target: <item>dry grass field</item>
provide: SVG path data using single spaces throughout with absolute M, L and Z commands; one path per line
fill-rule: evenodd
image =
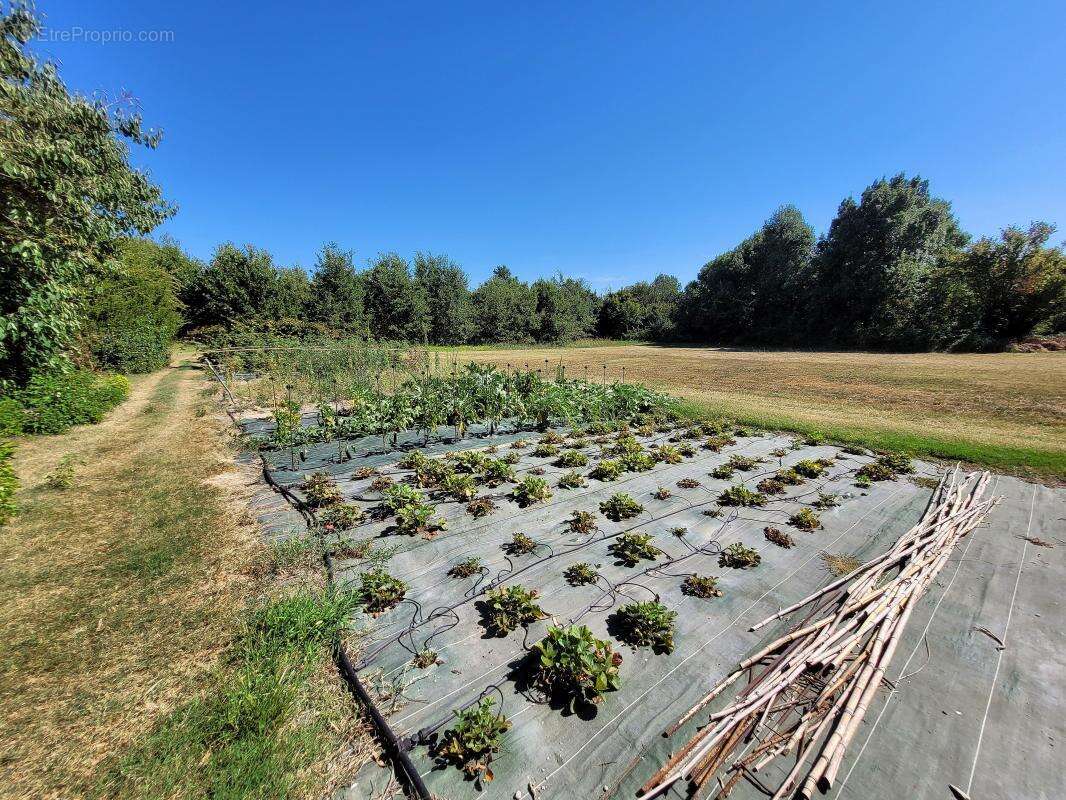
M 1066 353 L 894 354 L 738 350 L 700 347 L 587 343 L 576 348 L 457 348 L 448 354 L 458 359 L 542 369 L 565 365 L 568 376 L 601 379 L 606 364 L 608 381 L 622 377 L 661 388 L 689 401 L 698 411 L 730 415 L 744 424 L 813 434 L 880 447 L 903 449 L 919 455 L 958 459 L 1025 475 L 1062 479 L 1066 474 Z

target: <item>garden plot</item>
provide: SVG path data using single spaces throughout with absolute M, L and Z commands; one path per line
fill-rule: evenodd
M 299 458 L 284 450 L 271 453 L 273 480 L 303 502 L 307 477 L 317 472 L 331 475 L 330 490 L 366 516 L 343 532 L 328 533 L 338 580 L 362 592 L 364 574 L 380 569 L 402 583 L 403 600 L 382 590 L 377 615 L 366 615 L 360 672 L 369 685 L 403 687 L 388 709 L 390 726 L 411 744 L 411 755 L 434 794 L 455 798 L 478 793 L 468 774 L 434 756 L 454 713 L 489 697 L 511 725 L 492 761 L 491 796 L 527 795 L 531 784 L 541 797 L 631 796 L 677 745 L 660 732 L 777 630 L 750 634 L 746 627 L 831 579 L 823 554 L 844 554 L 863 560 L 882 552 L 922 514 L 931 489 L 901 476 L 857 488 L 856 472 L 874 458 L 817 445 L 796 447 L 789 438 L 648 430 L 624 439 L 631 450 L 666 457 L 606 481 L 589 476 L 602 461 L 618 461 L 619 437 L 554 431 L 546 435 L 501 427 L 499 433 L 418 447 L 421 436 L 402 434 L 392 450 L 376 439 L 308 446 Z M 569 707 L 531 680 L 532 649 L 552 625 L 583 624 L 621 656 L 617 689 L 604 691 L 600 702 Z M 475 488 L 453 480 L 461 499 L 431 484 L 421 489 L 433 511 L 422 531 L 400 533 L 395 515 L 378 513 L 389 486 L 425 483 L 422 456 L 472 476 Z M 489 592 L 518 586 L 537 593 L 525 599 L 543 612 L 507 633 L 494 631 Z M 633 619 L 620 612 L 627 605 L 655 602 L 672 622 L 672 643 L 660 636 L 658 647 L 634 645 Z M 760 507 L 722 505 L 722 493 L 738 484 L 775 490 Z M 655 558 L 623 560 L 611 548 L 631 534 L 648 534 Z M 509 460 L 513 475 L 491 487 L 479 479 L 478 458 Z M 521 506 L 511 495 L 529 477 L 545 481 L 552 496 Z M 608 519 L 600 507 L 622 492 L 642 507 L 629 519 Z M 760 563 L 745 569 L 725 565 L 722 552 L 732 545 L 743 545 Z M 763 483 L 798 463 L 817 474 L 779 487 Z M 716 578 L 713 597 L 696 597 L 685 583 L 690 576 Z M 789 519 L 808 508 L 819 518 L 813 531 L 799 530 Z M 578 563 L 591 567 L 592 583 L 579 584 L 564 573 Z M 585 485 L 561 489 L 559 481 L 571 471 L 583 476 Z M 484 499 L 495 507 L 484 516 L 474 516 L 467 506 Z M 571 527 L 575 513 L 592 515 L 592 526 Z M 726 478 L 730 462 L 742 466 Z

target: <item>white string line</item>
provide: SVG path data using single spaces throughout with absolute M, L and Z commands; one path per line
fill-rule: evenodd
M 910 654 L 899 671 L 899 676 L 905 675 L 908 667 L 920 648 L 934 621 L 942 604 L 948 595 L 954 583 L 960 572 L 969 548 L 977 534 L 970 534 L 956 564 L 956 569 L 934 607 L 927 623 Z M 865 750 L 873 737 L 883 716 L 887 711 L 892 697 L 900 691 L 898 688 L 892 687 L 885 701 L 870 730 L 850 767 L 841 782 L 836 792 L 837 798 L 842 793 L 851 775 L 861 760 Z M 991 493 L 994 497 L 1000 478 L 998 474 Z
M 792 578 L 804 567 L 816 558 L 817 553 L 806 559 L 793 571 L 758 598 L 735 618 L 723 629 L 663 675 L 660 679 L 622 709 L 619 713 L 596 732 L 590 736 L 584 744 L 539 783 L 536 788 L 543 788 L 549 780 L 585 749 L 602 733 L 631 708 L 664 682 L 672 674 L 731 628 L 752 609 L 760 603 L 775 590 Z M 889 496 L 873 507 L 835 538 L 829 545 L 834 544 L 872 513 L 902 492 L 904 487 L 900 487 Z
M 971 790 L 980 754 L 985 730 L 990 709 L 994 695 L 1005 648 L 1021 577 L 1027 552 L 1028 539 L 1031 529 L 1037 491 L 1038 487 L 1034 486 L 1031 502 L 1030 512 L 1020 560 L 1007 617 L 1001 638 L 1002 648 L 998 652 L 996 667 L 992 680 L 975 750 L 973 761 L 966 790 L 967 795 Z

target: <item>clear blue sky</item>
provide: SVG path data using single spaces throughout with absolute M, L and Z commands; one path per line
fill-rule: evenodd
M 181 210 L 164 229 L 200 258 L 222 241 L 250 242 L 271 251 L 281 263 L 310 266 L 321 243 L 335 239 L 363 260 L 382 250 L 445 252 L 464 266 L 475 284 L 502 262 L 526 279 L 560 270 L 602 290 L 666 271 L 688 281 L 705 261 L 751 233 L 780 203 L 795 203 L 821 233 L 841 200 L 883 175 L 920 172 L 951 203 L 965 228 L 979 236 L 1038 218 L 1066 227 L 1066 4 L 942 2 L 898 3 L 493 3 L 298 2 L 38 0 L 51 29 L 173 31 L 170 43 L 38 42 L 37 49 L 58 60 L 69 84 L 80 91 L 134 92 L 148 123 L 165 131 L 160 150 L 137 157 Z

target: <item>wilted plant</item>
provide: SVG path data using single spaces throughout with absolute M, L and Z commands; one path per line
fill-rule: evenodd
M 444 733 L 436 751 L 436 758 L 445 764 L 452 764 L 461 769 L 470 778 L 480 783 L 490 781 L 494 778 L 490 766 L 493 756 L 500 748 L 503 736 L 512 725 L 506 718 L 493 712 L 494 699 L 485 697 L 469 708 L 455 711 L 456 723 Z
M 761 480 L 757 485 L 757 490 L 763 494 L 772 495 L 781 494 L 786 491 L 785 483 L 775 477 L 769 477 Z
M 507 454 L 503 459 L 504 462 L 510 465 L 517 464 L 520 460 L 519 454 L 513 452 Z
M 774 475 L 774 479 L 785 485 L 802 485 L 806 480 L 792 468 L 778 470 Z
M 677 614 L 658 601 L 629 603 L 617 610 L 613 616 L 621 640 L 634 647 L 641 646 L 651 647 L 657 653 L 671 653 L 674 645 L 673 636 Z
M 351 474 L 352 479 L 357 480 L 363 480 L 377 475 L 377 469 L 367 466 L 363 467 L 360 467 L 354 470 Z
M 816 513 L 811 509 L 805 507 L 791 516 L 788 521 L 790 525 L 804 531 L 813 531 L 821 527 L 820 519 Z
M 627 493 L 617 493 L 599 504 L 600 511 L 609 519 L 616 522 L 635 517 L 644 511 L 644 507 Z
M 718 587 L 718 578 L 711 576 L 703 576 L 695 574 L 686 577 L 682 584 L 682 591 L 685 595 L 708 599 L 722 596 L 723 592 Z
M 546 481 L 542 478 L 531 476 L 526 476 L 516 485 L 511 494 L 512 498 L 523 508 L 536 503 L 547 501 L 552 497 L 552 493 Z
M 616 480 L 622 474 L 622 465 L 616 460 L 605 460 L 600 461 L 590 472 L 590 477 L 603 482 L 608 482 Z
M 689 477 L 678 479 L 676 484 L 679 488 L 686 489 L 693 489 L 698 488 L 702 485 L 699 480 Z
M 717 500 L 718 504 L 724 506 L 732 506 L 749 507 L 762 506 L 767 502 L 767 498 L 760 493 L 749 490 L 742 484 L 737 483 L 720 494 Z
M 525 439 L 518 439 L 511 443 L 510 448 L 513 450 L 518 450 L 523 449 L 528 446 L 529 442 Z
M 574 450 L 565 450 L 555 462 L 556 466 L 568 468 L 585 466 L 588 462 L 588 458 L 584 453 Z
M 696 455 L 696 451 L 692 444 L 685 443 L 680 445 L 677 449 L 679 454 L 686 458 L 690 458 Z
M 581 475 L 575 471 L 569 471 L 561 476 L 558 483 L 559 488 L 570 489 L 584 487 L 587 483 L 586 479 Z
M 448 575 L 455 578 L 467 578 L 481 571 L 482 565 L 481 557 L 470 557 L 453 565 L 448 571 Z
M 623 533 L 607 549 L 623 564 L 630 567 L 634 566 L 642 560 L 656 560 L 662 551 L 651 544 L 652 536 L 647 534 L 635 533 Z
M 382 493 L 394 485 L 392 478 L 385 476 L 378 476 L 369 486 L 371 491 Z
M 707 438 L 702 444 L 702 448 L 715 452 L 719 452 L 722 448 L 736 444 L 736 440 L 731 437 L 715 435 Z
M 600 703 L 605 692 L 617 690 L 620 686 L 619 667 L 622 661 L 620 654 L 614 652 L 609 641 L 596 639 L 586 626 L 571 625 L 564 627 L 550 627 L 545 637 L 534 645 L 531 664 L 533 684 L 549 695 L 563 701 L 572 713 L 579 706 Z
M 528 469 L 528 475 L 541 476 L 546 475 L 546 471 L 543 467 L 539 467 L 539 466 Z
M 590 584 L 595 583 L 598 573 L 589 563 L 574 563 L 563 572 L 564 577 L 570 585 L 575 586 Z
M 476 518 L 481 518 L 490 514 L 497 508 L 496 504 L 489 498 L 480 498 L 470 502 L 466 507 L 467 513 Z
M 775 527 L 768 526 L 764 528 L 764 535 L 767 540 L 779 546 L 787 549 L 793 547 L 795 543 L 791 535 L 782 531 Z
M 556 431 L 551 430 L 544 433 L 539 439 L 540 443 L 549 444 L 561 444 L 566 438 Z
M 761 556 L 755 549 L 744 546 L 741 542 L 737 542 L 724 549 L 720 555 L 719 560 L 719 565 L 723 567 L 728 567 L 742 569 L 758 566 L 761 562 Z
M 361 584 L 359 594 L 361 600 L 366 611 L 375 614 L 381 613 L 397 605 L 404 597 L 408 585 L 402 581 L 391 576 L 383 570 L 375 569 L 364 573 L 360 577 Z
M 672 492 L 668 489 L 660 486 L 653 494 L 653 498 L 660 500 L 667 500 L 672 496 Z
M 327 508 L 319 517 L 319 521 L 324 529 L 329 532 L 348 530 L 358 524 L 364 519 L 365 513 L 358 505 L 347 503 L 338 503 Z
M 595 515 L 590 512 L 579 510 L 575 510 L 572 515 L 566 522 L 571 532 L 582 534 L 586 534 L 595 531 L 597 527 Z
M 334 480 L 330 475 L 324 472 L 316 472 L 306 478 L 301 486 L 308 505 L 315 508 L 328 506 L 340 502 L 342 498 L 341 493 Z
M 338 542 L 332 549 L 332 556 L 337 559 L 341 560 L 358 559 L 363 559 L 370 555 L 373 549 L 372 541 L 366 540 Z
M 528 590 L 518 584 L 505 587 L 500 587 L 487 591 L 482 609 L 484 625 L 488 633 L 495 636 L 503 636 L 520 627 L 543 618 L 546 614 L 535 601 L 539 595 L 536 590 Z
M 781 458 L 787 455 L 788 451 L 782 448 L 776 448 L 770 452 L 770 456 L 777 458 Z
M 822 552 L 820 556 L 827 570 L 835 576 L 840 577 L 849 574 L 859 567 L 862 563 L 855 557 L 848 554 L 831 554 L 827 552 Z
M 712 518 L 718 518 L 722 516 L 721 510 L 716 508 L 707 508 L 701 513 L 705 516 Z
M 536 548 L 536 542 L 526 534 L 519 532 L 512 534 L 512 539 L 502 545 L 503 552 L 513 556 L 529 554 Z

